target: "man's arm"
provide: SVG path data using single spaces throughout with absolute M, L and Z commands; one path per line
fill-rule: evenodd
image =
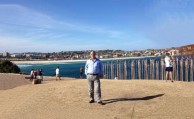
M 101 62 L 100 63 L 99 65 L 101 66 L 99 66 L 100 70 L 100 78 L 103 78 L 103 66 Z
M 87 76 L 88 64 L 88 60 L 85 65 L 85 75 Z

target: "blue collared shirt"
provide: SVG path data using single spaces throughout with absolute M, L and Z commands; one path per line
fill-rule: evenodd
M 85 72 L 86 76 L 88 74 L 96 74 L 103 75 L 103 69 L 101 61 L 99 59 L 95 58 L 94 60 L 88 59 L 90 60 L 87 60 L 85 67 Z

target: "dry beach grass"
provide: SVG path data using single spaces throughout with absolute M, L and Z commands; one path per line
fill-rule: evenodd
M 87 80 L 79 80 L 64 78 L 60 81 L 55 81 L 54 78 L 50 78 L 46 77 L 44 83 L 37 85 L 33 85 L 28 81 L 26 81 L 25 76 L 21 75 L 5 74 L 0 74 L 0 81 L 2 87 L 4 83 L 4 88 L 1 87 L 0 93 L 0 119 L 92 119 L 160 119 L 194 119 L 194 89 L 194 83 L 190 82 L 177 82 L 171 83 L 170 81 L 142 80 L 101 80 L 102 90 L 102 98 L 105 105 L 98 105 L 97 103 L 91 104 L 88 103 L 88 93 Z M 11 86 L 5 86 L 6 85 L 13 85 Z M 8 83 L 7 80 L 11 80 Z

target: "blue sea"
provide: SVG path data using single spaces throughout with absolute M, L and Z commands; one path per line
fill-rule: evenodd
M 66 77 L 79 78 L 80 76 L 80 69 L 81 65 L 83 67 L 85 66 L 85 62 L 67 62 L 69 63 L 64 63 L 48 64 L 32 64 L 18 65 L 21 70 L 21 72 L 25 73 L 30 74 L 31 69 L 36 69 L 38 70 L 42 69 L 45 76 L 55 76 L 55 71 L 58 66 L 59 66 L 60 70 L 61 77 Z

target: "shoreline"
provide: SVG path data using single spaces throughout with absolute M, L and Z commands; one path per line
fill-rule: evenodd
M 71 63 L 76 62 L 85 62 L 88 60 L 86 59 L 82 60 L 51 60 L 37 61 L 10 61 L 13 63 L 17 65 L 22 65 L 37 64 L 49 64 L 64 63 L 69 63 L 73 62 Z M 145 58 L 147 57 L 123 57 L 121 58 L 112 58 L 100 59 L 101 61 L 112 60 L 117 60 L 130 59 L 134 59 L 139 58 L 137 59 Z

